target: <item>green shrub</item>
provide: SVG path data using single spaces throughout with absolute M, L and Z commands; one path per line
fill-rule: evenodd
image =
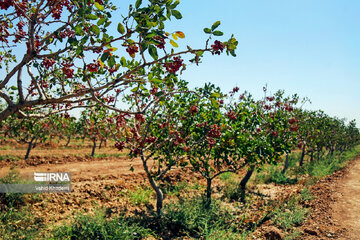
M 286 184 L 293 184 L 297 183 L 297 178 L 290 178 L 285 174 L 287 173 L 282 173 L 282 169 L 281 171 L 278 166 L 276 166 L 270 165 L 265 171 L 265 169 L 260 171 L 256 176 L 256 182 L 261 182 L 267 184 L 267 183 Z
M 0 156 L 0 161 L 9 160 L 13 162 L 15 162 L 21 160 L 21 157 L 12 155 L 2 155 L 4 156 Z
M 229 200 L 232 201 L 244 200 L 245 194 L 245 193 L 239 186 L 240 182 L 238 181 L 232 180 L 228 180 L 226 183 L 226 184 L 223 191 L 223 196 Z
M 300 193 L 301 193 L 300 197 L 302 201 L 308 201 L 314 199 L 314 197 L 310 192 L 308 188 L 303 188 L 305 189 L 302 189 Z
M 273 219 L 274 223 L 285 230 L 289 230 L 293 227 L 300 225 L 305 219 L 308 210 L 299 205 L 298 202 L 297 198 L 292 198 L 286 203 L 275 209 L 273 213 L 274 214 Z
M 229 211 L 222 207 L 218 201 L 215 201 L 207 208 L 204 199 L 198 198 L 192 198 L 194 199 L 180 200 L 179 202 L 167 204 L 165 207 L 165 213 L 166 221 L 163 222 L 163 229 L 169 229 L 174 235 L 179 236 L 187 235 L 195 238 L 216 239 L 220 239 L 219 236 L 225 236 L 223 232 L 227 232 L 229 236 L 240 236 L 230 224 L 233 219 L 233 217 Z M 233 238 L 226 238 L 229 239 L 240 239 L 235 237 Z
M 181 192 L 186 191 L 189 187 L 188 183 L 185 181 L 181 181 L 176 184 L 168 183 L 164 184 L 164 186 L 162 187 L 164 194 L 176 196 L 180 196 L 181 194 Z
M 20 209 L 10 208 L 5 211 L 0 211 L 0 235 L 1 239 L 5 240 L 16 239 L 46 239 L 40 237 L 39 234 L 45 226 L 42 219 L 34 216 L 27 207 L 25 207 Z
M 75 218 L 73 222 L 69 225 L 64 225 L 59 227 L 55 229 L 53 235 L 55 239 L 73 239 L 82 240 L 95 239 L 99 240 L 112 239 L 120 239 L 125 240 L 138 239 L 142 239 L 150 235 L 151 235 L 151 231 L 130 220 L 123 217 L 119 217 L 111 219 L 106 219 L 104 211 L 97 211 L 94 216 L 86 215 L 80 215 Z
M 24 205 L 25 203 L 25 195 L 22 193 L 0 193 L 0 205 L 2 205 L 2 208 L 18 208 Z M 5 177 L 1 178 L 0 179 L 0 184 L 18 184 L 25 183 L 19 178 L 19 173 L 13 170 L 8 173 Z
M 234 174 L 235 173 L 230 172 L 226 172 L 224 173 L 220 175 L 219 174 L 219 178 L 223 181 L 227 181 L 232 179 Z
M 129 191 L 127 194 L 130 199 L 130 202 L 134 205 L 136 205 L 149 204 L 152 196 L 153 192 L 150 188 L 146 188 L 138 187 L 133 191 Z

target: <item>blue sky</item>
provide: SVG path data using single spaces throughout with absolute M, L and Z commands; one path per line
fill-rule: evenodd
M 201 86 L 206 82 L 211 82 L 219 86 L 226 92 L 236 85 L 243 91 L 248 90 L 256 96 L 262 96 L 262 88 L 266 83 L 271 93 L 281 88 L 290 94 L 297 93 L 302 97 L 309 97 L 313 103 L 304 106 L 309 109 L 320 109 L 332 116 L 343 117 L 350 119 L 357 119 L 357 124 L 360 128 L 360 26 L 360 1 L 354 0 L 295 0 L 255 0 L 251 1 L 237 0 L 218 1 L 212 0 L 200 0 L 194 1 L 182 0 L 178 8 L 184 16 L 182 20 L 173 20 L 169 26 L 168 30 L 182 30 L 186 35 L 186 39 L 179 42 L 184 46 L 202 47 L 206 37 L 201 29 L 211 26 L 214 21 L 221 20 L 220 28 L 225 34 L 223 41 L 233 33 L 239 42 L 236 58 L 224 56 L 207 56 L 201 65 L 189 67 L 182 77 L 191 83 L 191 86 Z

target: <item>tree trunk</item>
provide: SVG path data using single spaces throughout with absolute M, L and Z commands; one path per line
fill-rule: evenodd
M 34 149 L 37 145 L 38 137 L 37 139 L 36 137 L 35 142 L 32 147 Z
M 163 198 L 164 200 L 163 194 L 160 188 L 154 179 L 150 172 L 145 159 L 142 155 L 142 157 L 143 167 L 151 186 L 155 192 L 157 197 L 156 208 L 158 217 L 162 215 L 163 202 Z
M 25 160 L 27 160 L 31 151 L 31 150 L 33 147 L 32 148 L 33 142 L 35 139 L 34 137 L 33 137 L 28 144 L 28 146 L 27 151 L 25 156 Z
M 65 147 L 69 147 L 68 146 L 71 140 L 71 135 L 69 135 L 68 138 L 68 140 L 65 146 Z
M 209 208 L 211 204 L 212 188 L 212 180 L 211 178 L 207 178 L 207 182 L 206 197 L 206 201 L 205 205 L 208 209 Z
M 94 157 L 96 146 L 96 140 L 94 137 L 93 141 L 93 145 L 92 150 L 91 157 Z
M 103 139 L 101 139 L 99 146 L 99 151 L 101 148 L 103 143 Z
M 305 149 L 306 147 L 304 143 L 302 150 L 301 156 L 300 159 L 299 166 L 303 166 L 305 154 L 306 153 Z
M 255 169 L 255 166 L 253 165 L 251 166 L 250 167 L 247 172 L 243 179 L 241 181 L 239 185 L 241 190 L 243 190 L 243 192 L 246 188 L 246 185 L 249 180 L 251 177 Z
M 284 165 L 282 172 L 282 174 L 286 174 L 285 173 L 288 168 L 289 164 L 288 154 L 286 151 L 286 157 Z
M 312 163 L 314 159 L 313 158 L 314 152 L 312 151 L 310 155 L 310 160 Z

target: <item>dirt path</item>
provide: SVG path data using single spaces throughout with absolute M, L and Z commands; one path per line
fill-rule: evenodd
M 355 240 L 360 239 L 360 157 L 359 159 L 351 164 L 354 164 L 350 166 L 349 171 L 342 180 L 338 183 L 337 187 L 336 192 L 337 201 L 331 206 L 333 211 L 333 219 L 342 225 L 347 230 L 344 237 L 340 237 L 339 239 L 348 239 Z
M 143 173 L 142 164 L 140 160 L 132 160 L 123 158 L 121 159 L 101 160 L 97 160 L 86 162 L 71 162 L 56 164 L 43 164 L 36 166 L 28 166 L 16 168 L 17 171 L 19 171 L 20 175 L 27 175 L 32 174 L 35 172 L 72 172 L 72 179 L 76 181 L 90 180 L 94 177 L 111 178 L 118 177 L 122 175 L 132 174 L 137 173 Z M 0 177 L 2 177 L 8 173 L 10 169 L 10 166 L 0 168 Z M 134 171 L 129 171 L 132 164 L 134 168 Z

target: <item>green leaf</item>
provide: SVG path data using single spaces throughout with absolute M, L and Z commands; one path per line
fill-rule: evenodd
M 75 27 L 75 34 L 77 35 L 81 35 L 82 33 L 82 27 L 79 25 Z
M 134 87 L 136 88 L 131 89 L 131 92 L 137 92 L 138 91 L 138 87 Z
M 111 68 L 116 64 L 115 59 L 113 56 L 111 56 L 109 57 L 107 62 L 110 68 Z
M 125 57 L 122 57 L 120 61 L 122 67 L 126 67 L 127 64 L 126 59 Z
M 138 9 L 142 3 L 142 0 L 137 0 L 135 4 L 135 8 L 137 8 Z
M 216 108 L 219 108 L 219 104 L 217 100 L 213 98 L 210 98 L 211 101 L 213 106 Z
M 107 19 L 105 18 L 100 18 L 97 23 L 98 26 L 100 26 L 105 23 Z
M 219 98 L 220 96 L 220 94 L 216 92 L 212 93 L 211 96 L 215 98 Z
M 157 78 L 154 78 L 149 81 L 153 83 L 156 85 L 162 83 L 162 80 Z
M 98 18 L 97 16 L 93 14 L 90 14 L 86 16 L 86 19 L 95 20 Z
M 17 87 L 15 86 L 11 86 L 10 89 L 13 90 L 17 90 Z
M 198 56 L 202 56 L 204 52 L 205 51 L 197 51 L 196 54 Z
M 216 21 L 212 26 L 211 29 L 212 31 L 216 29 L 220 24 L 221 22 L 220 21 Z
M 94 25 L 91 26 L 91 31 L 95 33 L 97 35 L 101 34 L 100 33 L 100 28 L 98 26 Z
M 72 46 L 77 44 L 78 42 L 76 38 L 69 38 L 68 41 L 71 46 L 72 44 Z
M 210 34 L 211 34 L 212 30 L 211 32 L 211 29 L 207 28 L 205 28 L 203 29 L 205 33 Z
M 158 58 L 158 54 L 156 49 L 157 48 L 152 45 L 150 45 L 149 48 L 149 53 L 151 57 L 153 57 L 154 60 L 157 60 Z
M 97 2 L 94 3 L 94 4 L 97 9 L 101 11 L 105 10 L 104 9 L 104 6 L 103 6 Z
M 178 46 L 178 44 L 174 41 L 171 39 L 170 38 L 170 43 L 173 47 L 177 48 Z
M 172 10 L 171 12 L 173 16 L 177 19 L 181 19 L 182 17 L 181 13 L 177 10 Z
M 120 23 L 119 23 L 117 27 L 117 31 L 121 34 L 124 34 L 125 33 L 125 29 L 123 25 Z
M 215 31 L 212 33 L 216 36 L 222 36 L 223 34 L 223 32 L 219 31 Z
M 106 52 L 102 54 L 101 59 L 102 62 L 105 62 L 110 55 L 110 53 L 108 52 Z
M 171 3 L 170 8 L 173 9 L 177 7 L 177 6 L 180 2 L 181 1 L 177 0 L 172 4 Z

